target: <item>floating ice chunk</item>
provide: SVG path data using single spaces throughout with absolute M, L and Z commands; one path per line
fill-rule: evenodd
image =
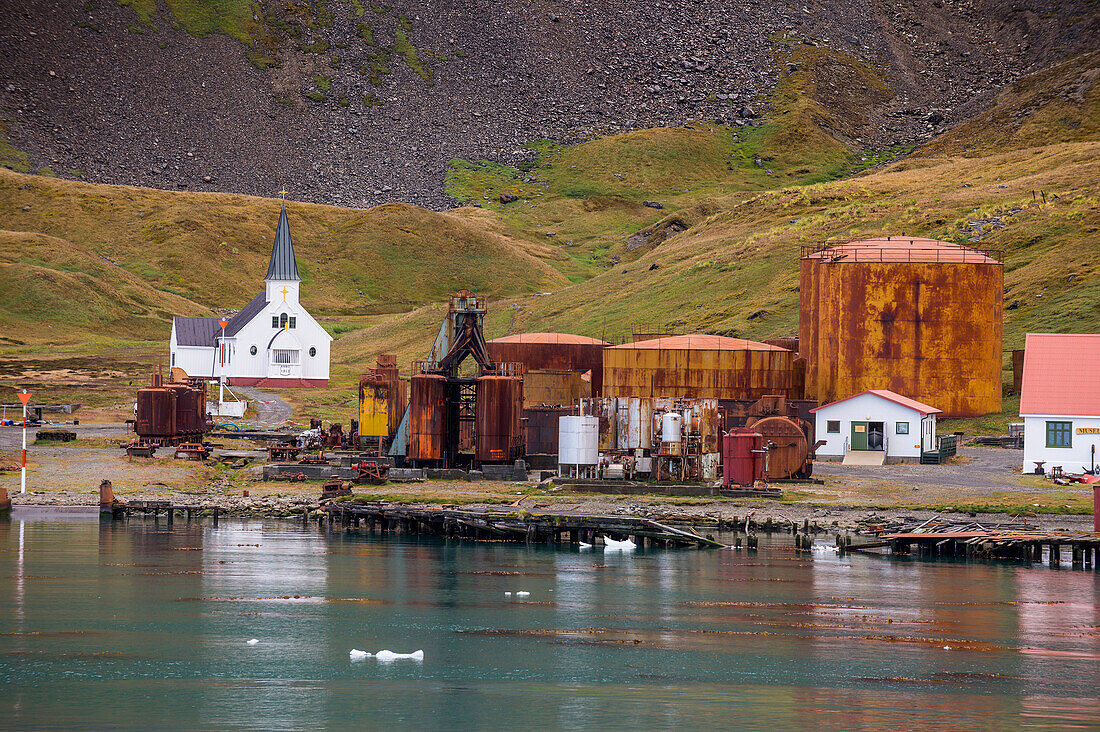
M 593 546 L 592 544 L 581 541 L 580 543 L 579 541 L 579 548 L 584 549 L 592 548 Z
M 373 654 L 357 649 L 352 648 L 350 652 L 349 656 L 351 660 L 361 660 L 369 657 Z
M 505 591 L 504 594 L 506 596 L 511 596 L 512 594 L 513 593 L 509 591 Z
M 259 643 L 259 639 L 253 638 L 247 641 L 247 645 L 251 645 L 249 646 L 255 645 Z
M 635 542 L 629 538 L 623 541 L 614 540 L 607 536 L 603 536 L 605 551 L 633 551 L 636 547 Z
M 514 594 L 518 597 L 526 597 L 530 595 L 530 592 L 526 591 L 518 591 Z
M 946 650 L 951 650 L 951 646 L 944 646 L 943 649 Z
M 380 662 L 387 663 L 397 660 L 407 659 L 417 661 L 423 661 L 424 657 L 424 653 L 422 649 L 411 653 L 396 653 L 389 650 L 381 650 L 374 655 Z

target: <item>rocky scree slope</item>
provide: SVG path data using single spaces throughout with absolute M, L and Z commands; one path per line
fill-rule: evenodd
M 915 144 L 984 108 L 996 92 L 1018 77 L 1087 46 L 1098 30 L 1094 3 L 1083 0 L 932 0 L 910 3 L 864 0 L 801 2 L 674 0 L 640 3 L 623 0 L 533 0 L 526 2 L 395 0 L 391 4 L 329 0 L 220 0 L 29 0 L 0 5 L 0 41 L 6 50 L 0 73 L 0 160 L 10 168 L 106 183 L 271 195 L 284 184 L 299 199 L 356 207 L 400 200 L 438 208 L 452 205 L 442 186 L 447 162 L 456 157 L 513 163 L 529 154 L 519 146 L 541 138 L 569 141 L 599 134 L 705 119 L 736 125 L 756 125 L 769 92 L 785 70 L 781 47 L 807 43 L 830 48 L 879 69 L 890 92 L 856 122 L 851 144 L 870 148 Z

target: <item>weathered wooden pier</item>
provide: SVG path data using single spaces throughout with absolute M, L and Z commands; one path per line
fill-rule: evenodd
M 893 555 L 911 555 L 923 557 L 944 557 L 978 559 L 1012 559 L 1034 563 L 1045 562 L 1054 567 L 1062 565 L 1063 552 L 1068 553 L 1072 567 L 1100 569 L 1100 532 L 1044 530 L 1024 524 L 985 525 L 975 522 L 962 524 L 930 520 L 918 525 L 882 527 L 871 540 L 861 540 L 838 536 L 837 544 L 841 552 L 888 548 Z
M 725 545 L 690 528 L 683 529 L 645 518 L 614 516 L 576 516 L 556 514 L 534 514 L 524 511 L 505 512 L 488 510 L 480 511 L 396 505 L 374 502 L 337 501 L 325 505 L 323 510 L 329 515 L 329 525 L 379 532 L 395 532 L 409 534 L 422 534 L 478 541 L 507 541 L 550 544 L 571 543 L 595 544 L 597 537 L 605 535 L 617 540 L 632 539 L 640 549 L 647 544 L 656 547 L 721 547 Z

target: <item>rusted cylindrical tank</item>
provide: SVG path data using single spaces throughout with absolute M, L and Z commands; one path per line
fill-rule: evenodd
M 698 334 L 665 337 L 611 347 L 604 350 L 603 389 L 606 396 L 626 396 L 737 399 L 758 398 L 770 394 L 789 396 L 791 392 L 793 353 L 780 347 L 735 338 Z
M 438 374 L 415 374 L 411 380 L 409 414 L 409 439 L 407 459 L 421 461 L 443 460 L 446 441 L 448 415 L 446 385 L 446 378 Z
M 812 462 L 809 452 L 809 441 L 802 425 L 796 420 L 783 416 L 768 416 L 751 423 L 750 429 L 762 435 L 765 445 L 768 449 L 766 461 L 767 476 L 771 479 L 806 478 L 812 473 Z
M 191 440 L 199 440 L 207 430 L 205 389 L 203 384 L 194 386 L 180 383 L 162 384 L 160 377 L 155 375 L 151 386 L 138 389 L 136 401 L 135 433 L 144 440 L 164 444 L 174 444 Z
M 737 486 L 753 486 L 757 480 L 763 479 L 765 461 L 763 436 L 754 430 L 742 428 L 733 430 L 722 435 L 721 457 L 722 465 L 722 481 L 724 487 Z
M 526 448 L 522 420 L 523 398 L 523 379 L 518 376 L 506 376 L 489 375 L 479 377 L 476 382 L 476 429 L 475 458 L 478 463 L 495 463 L 508 462 L 524 456 Z
M 495 362 L 521 362 L 528 373 L 539 371 L 585 373 L 590 371 L 591 392 L 583 396 L 600 396 L 602 392 L 602 352 L 610 344 L 600 339 L 561 333 L 523 333 L 496 338 L 487 342 L 488 353 Z M 570 381 L 561 384 L 568 390 L 560 395 L 534 392 L 525 395 L 529 406 L 535 406 L 539 404 L 558 405 L 574 403 L 575 397 L 568 389 L 575 388 L 576 384 Z M 546 387 L 553 386 L 552 380 Z M 542 401 L 531 401 L 536 398 Z
M 800 353 L 806 357 L 806 396 L 827 403 L 871 389 L 886 389 L 941 409 L 944 417 L 971 417 L 1001 411 L 1003 265 L 998 252 L 982 251 L 947 242 L 924 239 L 889 237 L 804 251 L 800 265 Z

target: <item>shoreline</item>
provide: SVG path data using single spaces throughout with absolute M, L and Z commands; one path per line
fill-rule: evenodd
M 731 525 L 751 515 L 755 523 L 782 527 L 803 524 L 806 520 L 818 532 L 844 531 L 859 532 L 866 524 L 901 520 L 922 521 L 935 517 L 950 520 L 996 523 L 1020 522 L 1045 530 L 1092 531 L 1092 515 L 1046 513 L 1022 516 L 999 513 L 956 511 L 952 512 L 901 507 L 817 506 L 802 504 L 771 504 L 763 499 L 735 500 L 686 505 L 662 502 L 658 496 L 621 496 L 584 494 L 556 497 L 549 501 L 545 496 L 522 496 L 508 504 L 497 502 L 444 502 L 432 500 L 368 500 L 392 507 L 402 506 L 428 509 L 450 509 L 506 513 L 523 512 L 542 515 L 585 516 L 613 516 L 651 519 L 686 525 Z M 281 519 L 301 523 L 306 508 L 312 518 L 321 515 L 323 504 L 316 496 L 280 496 L 200 495 L 170 492 L 122 496 L 121 501 L 168 500 L 174 505 L 196 507 L 196 515 L 212 515 L 214 508 L 225 518 Z M 66 509 L 99 509 L 89 492 L 53 491 L 10 495 L 13 511 L 22 508 Z M 642 504 L 628 499 L 647 499 Z

